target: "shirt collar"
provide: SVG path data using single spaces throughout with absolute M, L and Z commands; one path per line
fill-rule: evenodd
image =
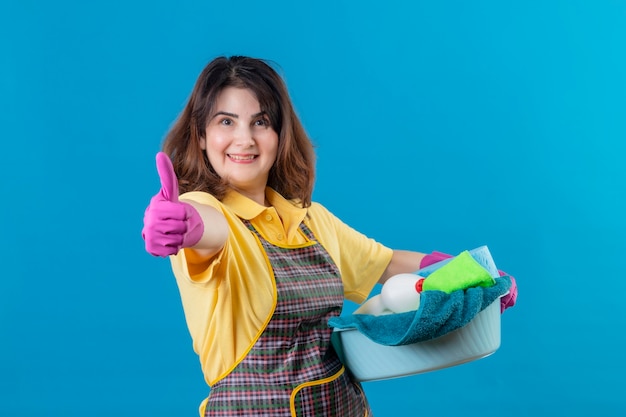
M 285 199 L 284 197 L 270 187 L 266 187 L 266 198 L 281 218 L 286 229 L 290 229 L 292 225 L 298 226 L 306 216 L 307 210 L 294 201 Z M 251 220 L 263 213 L 268 207 L 263 206 L 234 190 L 230 189 L 221 202 L 232 209 L 238 217 L 248 220 Z

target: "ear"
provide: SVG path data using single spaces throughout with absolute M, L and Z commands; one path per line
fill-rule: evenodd
M 205 137 L 201 136 L 197 139 L 199 140 L 199 144 L 202 150 L 206 150 L 206 141 Z

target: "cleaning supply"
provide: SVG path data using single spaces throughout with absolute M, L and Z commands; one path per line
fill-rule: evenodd
M 434 251 L 429 254 L 425 255 L 420 262 L 420 269 L 427 267 L 433 264 L 437 263 L 446 259 L 452 258 L 454 256 L 438 251 Z
M 390 310 L 384 305 L 382 301 L 382 297 L 378 294 L 370 298 L 362 304 L 359 308 L 355 310 L 353 314 L 371 315 L 376 316 L 384 315 L 389 314 L 393 314 L 394 312 Z
M 494 285 L 495 281 L 488 271 L 477 262 L 468 251 L 463 251 L 451 260 L 445 265 L 428 275 L 422 285 L 422 291 L 435 290 L 443 291 L 449 294 L 458 290 L 479 286 L 484 287 L 488 287 Z
M 388 279 L 382 287 L 380 296 L 383 304 L 386 308 L 394 313 L 401 313 L 418 309 L 420 304 L 420 292 L 419 287 L 421 287 L 420 282 L 425 279 L 418 275 L 409 273 L 395 275 Z
M 509 276 L 511 280 L 512 284 L 511 288 L 508 294 L 500 298 L 501 304 L 501 312 L 503 312 L 507 309 L 515 305 L 518 292 L 515 278 L 506 272 L 501 270 L 497 270 L 499 276 Z M 428 268 L 434 264 L 453 258 L 453 256 L 439 251 L 433 251 L 432 253 L 425 255 L 420 264 L 420 269 L 417 273 L 422 273 L 421 269 Z M 487 247 L 483 246 L 470 251 L 470 254 L 474 253 L 481 257 L 483 257 L 489 253 Z M 494 277 L 494 271 L 489 271 Z
M 402 313 L 416 310 L 420 307 L 421 292 L 432 290 L 442 291 L 448 294 L 452 292 L 478 286 L 487 287 L 494 285 L 495 281 L 488 271 L 477 262 L 468 251 L 464 251 L 453 259 L 430 274 L 425 278 L 415 273 L 405 273 L 392 276 L 383 284 L 380 294 L 372 297 L 356 310 L 354 314 L 384 315 L 395 313 Z
M 474 287 L 449 293 L 442 291 L 422 291 L 419 310 L 396 314 L 375 315 L 363 314 L 353 314 L 331 318 L 328 322 L 330 326 L 337 329 L 357 329 L 371 340 L 377 343 L 390 346 L 397 346 L 415 343 L 440 337 L 469 323 L 477 314 L 509 291 L 511 287 L 511 279 L 507 276 L 495 278 L 495 285 L 488 287 Z
M 401 313 L 419 309 L 420 300 L 421 282 L 424 278 L 418 275 L 410 273 L 404 273 L 392 276 L 382 285 L 381 293 L 370 298 L 357 309 L 354 314 L 384 315 L 388 314 Z

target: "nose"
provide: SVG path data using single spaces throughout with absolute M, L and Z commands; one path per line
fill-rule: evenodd
M 235 131 L 234 136 L 234 143 L 239 146 L 244 147 L 252 147 L 255 143 L 254 137 L 252 131 L 247 127 L 241 127 Z

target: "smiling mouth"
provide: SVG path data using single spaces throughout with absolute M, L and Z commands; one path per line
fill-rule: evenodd
M 228 157 L 234 160 L 243 161 L 247 161 L 252 160 L 258 157 L 258 155 L 247 155 L 243 156 L 241 155 L 237 155 L 227 154 Z

